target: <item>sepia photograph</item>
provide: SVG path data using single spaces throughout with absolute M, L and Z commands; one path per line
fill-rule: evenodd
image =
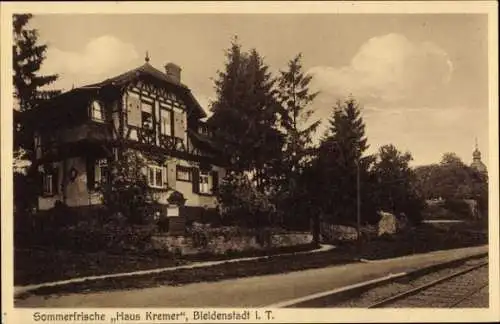
M 2 238 L 7 232 L 11 242 L 2 239 L 2 250 L 12 254 L 12 263 L 2 259 L 2 277 L 10 279 L 12 307 L 34 322 L 138 323 L 191 322 L 264 322 L 299 320 L 278 318 L 278 309 L 311 309 L 337 311 L 344 309 L 472 309 L 498 312 L 498 166 L 498 120 L 497 55 L 491 32 L 497 32 L 496 3 L 482 2 L 489 11 L 398 12 L 324 11 L 307 11 L 247 13 L 242 9 L 225 12 L 200 10 L 211 3 L 200 2 L 193 11 L 171 12 L 166 7 L 142 12 L 140 4 L 116 6 L 110 10 L 52 11 L 1 6 L 9 11 L 2 15 L 2 63 L 13 71 L 2 71 Z M 4 312 L 4 323 L 18 322 Z M 332 315 L 322 321 L 341 321 Z

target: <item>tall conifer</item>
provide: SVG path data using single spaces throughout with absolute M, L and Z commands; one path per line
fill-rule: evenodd
M 14 98 L 18 105 L 17 110 L 26 111 L 33 109 L 43 100 L 59 94 L 59 91 L 42 89 L 44 86 L 52 84 L 59 77 L 55 75 L 41 76 L 39 71 L 46 57 L 47 45 L 38 43 L 38 30 L 28 28 L 28 23 L 33 16 L 29 14 L 14 14 L 13 19 L 13 74 Z M 33 147 L 33 134 L 29 126 L 21 122 L 14 127 L 14 201 L 17 211 L 31 210 L 36 204 L 36 196 L 39 184 L 36 180 L 36 171 L 29 162 Z
M 278 80 L 278 100 L 281 106 L 280 122 L 286 137 L 285 150 L 285 158 L 287 161 L 290 172 L 300 172 L 304 158 L 309 153 L 308 149 L 312 148 L 312 136 L 321 122 L 318 120 L 310 123 L 309 120 L 314 111 L 309 106 L 318 94 L 318 92 L 311 92 L 309 86 L 312 76 L 308 75 L 303 72 L 301 63 L 302 55 L 298 54 L 296 57 L 288 62 L 288 69 L 285 71 L 280 71 L 280 76 Z
M 261 188 L 265 187 L 267 164 L 274 159 L 276 154 L 280 153 L 280 136 L 275 128 L 277 109 L 277 105 L 273 95 L 273 90 L 274 81 L 267 66 L 258 52 L 254 49 L 247 53 L 242 53 L 241 46 L 235 37 L 232 42 L 231 46 L 226 53 L 227 60 L 224 71 L 219 71 L 215 84 L 217 99 L 212 103 L 211 108 L 213 115 L 208 121 L 215 131 L 215 136 L 224 148 L 226 159 L 229 163 L 229 170 L 241 173 L 248 171 L 252 173 L 256 182 Z
M 320 123 L 319 119 L 310 123 L 310 118 L 313 113 L 310 105 L 319 93 L 310 91 L 309 86 L 312 77 L 303 72 L 300 53 L 287 63 L 287 69 L 280 71 L 277 83 L 277 99 L 280 105 L 279 124 L 284 137 L 283 156 L 280 162 L 280 202 L 281 208 L 286 216 L 285 222 L 290 226 L 300 227 L 308 224 L 310 196 L 302 179 L 307 160 L 313 155 L 312 137 Z
M 323 180 L 324 209 L 329 216 L 334 217 L 330 221 L 343 223 L 354 224 L 356 217 L 356 202 L 357 194 L 356 177 L 359 169 L 361 181 L 362 202 L 369 202 L 369 189 L 363 187 L 363 183 L 367 183 L 370 175 L 368 171 L 374 160 L 373 156 L 363 156 L 368 147 L 367 140 L 365 133 L 365 126 L 358 103 L 352 97 L 342 102 L 338 101 L 334 108 L 329 127 L 320 145 L 319 154 L 319 172 L 322 176 Z
M 39 71 L 46 57 L 47 45 L 38 43 L 38 31 L 35 29 L 28 29 L 28 23 L 33 16 L 30 14 L 17 14 L 13 16 L 13 35 L 14 39 L 13 52 L 13 67 L 14 73 L 13 77 L 14 91 L 14 96 L 18 101 L 20 111 L 29 110 L 36 106 L 40 101 L 54 96 L 60 93 L 60 91 L 54 90 L 42 90 L 43 87 L 51 84 L 57 80 L 58 75 L 47 75 L 45 76 L 39 75 Z

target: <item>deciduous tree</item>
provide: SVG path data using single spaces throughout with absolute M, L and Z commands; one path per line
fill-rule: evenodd
M 415 223 L 419 222 L 421 218 L 421 212 L 424 205 L 424 200 L 418 193 L 416 189 L 416 176 L 414 171 L 409 164 L 413 158 L 409 152 L 400 152 L 393 144 L 381 146 L 377 155 L 377 159 L 372 170 L 377 180 L 376 195 L 378 209 L 391 212 L 396 215 L 405 214 L 409 219 Z

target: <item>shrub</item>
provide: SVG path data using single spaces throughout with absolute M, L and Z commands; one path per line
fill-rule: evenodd
M 118 215 L 113 219 L 108 219 L 108 222 L 104 223 L 95 218 L 80 220 L 76 224 L 63 226 L 54 222 L 49 215 L 42 215 L 43 219 L 38 219 L 35 226 L 16 233 L 16 247 L 24 247 L 28 248 L 39 247 L 80 252 L 94 252 L 103 251 L 114 252 L 139 251 L 149 251 L 151 248 L 151 237 L 156 231 L 156 225 L 152 224 L 146 225 L 132 225 L 123 220 L 123 216 Z
M 273 223 L 276 210 L 274 205 L 266 195 L 258 190 L 245 175 L 228 174 L 223 180 L 219 187 L 217 196 L 224 225 L 236 225 L 257 228 L 268 226 Z
M 147 165 L 147 160 L 141 153 L 131 150 L 125 150 L 121 159 L 112 161 L 109 166 L 110 171 L 108 181 L 100 189 L 103 195 L 103 203 L 109 210 L 111 214 L 119 213 L 127 218 L 130 223 L 137 224 L 145 224 L 151 221 L 151 205 L 155 202 L 154 191 L 149 187 L 146 176 L 142 171 Z M 150 219 L 144 219 L 148 216 Z
M 158 229 L 160 232 L 167 233 L 169 229 L 169 219 L 166 217 L 162 217 L 157 221 Z
M 444 207 L 454 214 L 459 217 L 467 218 L 471 218 L 472 216 L 470 208 L 468 204 L 464 201 L 460 199 L 447 199 L 445 202 Z
M 178 191 L 175 191 L 171 193 L 167 199 L 168 203 L 171 204 L 179 206 L 184 206 L 186 200 L 183 194 Z
M 103 225 L 93 222 L 89 223 L 85 222 L 71 228 L 63 229 L 60 233 L 66 240 L 66 248 L 79 251 L 98 251 L 105 250 L 111 252 L 138 251 L 146 251 L 151 250 L 151 237 L 155 231 L 155 226 L 151 225 L 141 226 L 121 226 L 116 224 L 108 223 Z

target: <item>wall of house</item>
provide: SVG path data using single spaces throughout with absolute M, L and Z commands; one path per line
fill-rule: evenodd
M 88 193 L 87 186 L 86 163 L 83 157 L 67 158 L 65 170 L 63 161 L 54 163 L 53 165 L 58 171 L 58 194 L 48 197 L 39 197 L 38 201 L 40 210 L 46 210 L 52 208 L 57 200 L 63 202 L 64 199 L 62 191 L 64 188 L 65 194 L 65 202 L 68 206 L 73 207 L 97 205 L 102 204 L 102 195 L 99 193 Z M 73 180 L 70 179 L 70 172 L 73 167 L 77 172 L 77 177 Z M 63 180 L 64 176 L 63 171 L 66 174 L 65 179 L 66 183 L 63 187 Z
M 150 88 L 150 85 L 140 83 L 135 86 L 133 86 L 125 92 L 122 99 L 124 112 L 126 116 L 124 126 L 126 135 L 128 131 L 127 125 L 140 126 L 140 103 L 139 96 L 154 99 L 154 112 L 158 117 L 160 109 L 160 102 L 165 103 L 169 100 L 179 103 L 179 107 L 173 108 L 174 114 L 171 121 L 174 127 L 174 136 L 181 137 L 187 146 L 187 136 L 185 129 L 187 126 L 187 117 L 185 105 L 180 99 L 175 97 L 175 94 L 162 91 L 164 90 Z M 216 201 L 214 196 L 199 195 L 193 192 L 192 182 L 176 181 L 175 176 L 168 178 L 169 186 L 182 193 L 186 199 L 186 206 L 205 206 L 209 208 L 215 207 Z M 160 191 L 155 195 L 159 203 L 164 204 L 168 204 L 167 199 L 174 190 Z M 188 161 L 175 159 L 175 163 L 188 167 L 192 166 Z M 219 172 L 219 181 L 225 175 L 221 173 L 224 171 L 217 167 L 213 167 L 213 170 Z M 138 139 L 134 129 L 131 128 L 130 139 L 134 140 Z M 159 144 L 159 137 L 156 135 L 156 143 Z M 184 129 L 180 133 L 178 129 Z M 209 182 L 209 186 L 213 185 Z M 167 168 L 172 167 L 167 165 Z
M 86 163 L 84 158 L 78 157 L 73 158 L 66 159 L 66 167 L 67 181 L 65 190 L 66 192 L 66 204 L 69 206 L 76 206 L 91 205 L 90 197 L 87 188 L 87 184 Z M 69 173 L 72 168 L 76 169 L 77 173 L 76 178 L 72 181 L 69 177 Z
M 102 204 L 102 194 L 94 192 L 89 193 L 87 186 L 86 161 L 84 157 L 67 158 L 65 171 L 66 175 L 66 186 L 62 185 L 63 177 L 63 168 L 64 164 L 62 161 L 52 164 L 58 171 L 59 193 L 53 196 L 47 197 L 39 197 L 39 209 L 44 210 L 52 208 L 57 200 L 64 201 L 62 192 L 63 186 L 65 191 L 66 204 L 71 207 L 99 205 Z M 217 202 L 215 196 L 202 195 L 194 193 L 192 182 L 180 181 L 174 179 L 174 182 L 170 181 L 169 185 L 173 187 L 178 191 L 182 193 L 186 199 L 186 206 L 214 208 Z M 160 204 L 168 204 L 167 200 L 173 190 L 167 191 L 158 191 L 155 196 Z M 187 161 L 173 158 L 172 163 L 187 167 L 194 167 Z M 224 169 L 213 165 L 212 170 L 218 172 L 219 183 L 224 176 Z M 70 174 L 72 167 L 77 171 L 77 177 L 73 180 L 70 179 Z M 209 187 L 212 186 L 212 177 L 210 177 Z
M 58 194 L 54 194 L 53 196 L 39 196 L 38 199 L 38 208 L 41 210 L 46 210 L 50 209 L 54 207 L 56 201 L 62 201 L 61 187 L 63 174 L 62 163 L 60 162 L 55 162 L 51 164 L 51 165 L 53 169 L 57 170 L 57 174 L 58 182 L 57 186 L 59 187 Z M 40 171 L 44 168 L 39 167 L 39 171 Z
M 175 180 L 175 183 L 173 185 L 171 179 L 169 179 L 169 186 L 174 187 L 176 191 L 178 191 L 182 193 L 186 199 L 186 206 L 205 206 L 208 208 L 214 208 L 217 202 L 215 196 L 201 195 L 193 192 L 193 186 L 192 182 L 183 181 Z M 158 202 L 161 204 L 168 204 L 167 200 L 173 190 L 164 191 L 157 194 Z M 181 166 L 190 167 L 194 167 L 191 163 L 185 160 L 177 159 L 172 159 L 171 162 Z M 218 172 L 218 180 L 220 184 L 221 179 L 225 176 L 224 169 L 217 166 L 212 166 L 212 170 Z M 209 187 L 213 186 L 211 185 L 212 177 L 210 177 L 209 183 Z
M 174 126 L 174 131 L 173 135 L 182 139 L 186 147 L 187 145 L 187 135 L 186 131 L 187 123 L 187 117 L 185 104 L 172 93 L 166 93 L 162 96 L 155 94 L 150 90 L 152 89 L 146 90 L 139 85 L 138 87 L 132 87 L 124 93 L 122 99 L 123 105 L 123 109 L 125 113 L 125 121 L 124 126 L 125 134 L 127 134 L 129 125 L 137 127 L 141 127 L 141 98 L 145 98 L 148 100 L 153 101 L 153 112 L 156 117 L 157 123 L 159 123 L 160 107 L 160 102 L 163 104 L 167 104 L 167 99 L 178 103 L 179 107 L 171 107 L 174 112 L 171 122 Z M 137 141 L 138 137 L 135 129 L 131 129 L 130 139 Z M 159 145 L 159 136 L 160 128 L 158 126 L 157 129 L 155 141 Z M 180 132 L 179 129 L 183 129 Z

